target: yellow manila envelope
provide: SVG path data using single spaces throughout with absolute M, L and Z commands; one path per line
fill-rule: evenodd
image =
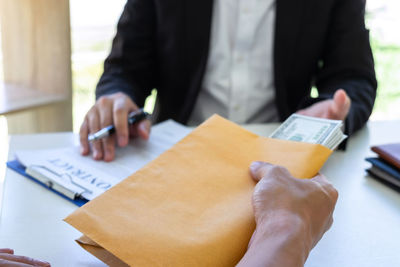
M 77 210 L 64 220 L 84 234 L 78 241 L 81 246 L 110 266 L 233 266 L 239 261 L 246 251 L 248 243 L 255 227 L 251 199 L 255 183 L 250 176 L 249 167 L 252 161 L 263 161 L 284 166 L 297 178 L 309 178 L 316 175 L 332 152 L 326 146 L 260 137 L 221 117 L 214 115 L 166 152 L 120 183 Z

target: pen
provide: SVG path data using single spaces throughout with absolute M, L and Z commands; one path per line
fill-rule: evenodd
M 115 127 L 114 125 L 110 125 L 106 127 L 93 134 L 88 135 L 88 140 L 90 141 L 94 141 L 105 138 L 109 136 L 115 132 Z M 143 120 L 147 118 L 150 115 L 146 112 L 142 110 L 144 109 L 140 109 L 138 110 L 130 113 L 128 117 L 128 123 L 129 125 L 134 124 Z

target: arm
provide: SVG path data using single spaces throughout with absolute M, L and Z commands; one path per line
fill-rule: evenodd
M 299 108 L 303 109 L 318 102 L 333 98 L 333 96 L 338 89 L 344 89 L 351 101 L 348 113 L 345 117 L 345 130 L 347 134 L 351 134 L 361 128 L 368 119 L 371 114 L 376 94 L 376 90 L 377 84 L 375 76 L 373 58 L 369 41 L 369 33 L 364 24 L 365 4 L 365 0 L 337 0 L 332 8 L 330 24 L 328 30 L 324 49 L 321 57 L 322 63 L 318 70 L 316 77 L 316 85 L 319 92 L 319 97 L 315 99 L 307 98 Z
M 152 0 L 128 0 L 118 24 L 117 33 L 113 41 L 111 53 L 106 60 L 104 66 L 104 72 L 100 79 L 96 91 L 96 98 L 118 92 L 122 92 L 129 96 L 138 106 L 142 107 L 146 98 L 157 85 L 156 66 L 156 27 L 155 8 Z
M 253 196 L 253 205 L 256 223 L 256 229 L 250 241 L 248 250 L 237 266 L 265 266 L 270 267 L 281 266 L 294 267 L 303 266 L 311 250 L 330 227 L 333 221 L 332 216 L 338 195 L 337 191 L 332 186 L 321 174 L 309 180 L 294 179 L 285 168 L 255 161 L 250 168 L 253 178 L 258 181 Z
M 81 154 L 88 155 L 91 149 L 95 160 L 113 161 L 115 154 L 115 145 L 117 144 L 122 147 L 127 145 L 130 137 L 138 136 L 148 140 L 150 132 L 150 121 L 146 120 L 129 127 L 127 118 L 129 113 L 143 106 L 145 99 L 156 85 L 155 33 L 156 31 L 154 2 L 150 0 L 128 0 L 119 22 L 116 36 L 113 42 L 112 50 L 104 65 L 104 72 L 98 84 L 96 91 L 97 102 L 88 112 L 81 127 L 80 132 Z M 111 124 L 115 125 L 116 134 L 101 141 L 96 141 L 89 145 L 88 136 Z
M 248 250 L 238 265 L 240 267 L 260 266 L 261 267 L 278 267 L 282 266 L 293 267 L 298 267 L 303 266 L 308 254 L 309 248 L 303 243 L 306 238 L 303 230 L 304 224 L 300 219 L 295 217 L 291 218 L 289 214 L 276 215 L 276 218 L 271 218 L 260 226 L 257 226 L 257 231 L 253 236 L 251 244 L 248 249 Z

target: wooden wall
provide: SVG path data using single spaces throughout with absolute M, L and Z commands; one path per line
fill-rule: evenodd
M 24 97 L 24 92 L 27 88 L 38 95 L 29 94 L 31 99 L 46 96 L 56 96 L 57 101 L 50 101 L 38 106 L 28 106 L 28 109 L 14 110 L 6 115 L 10 134 L 19 133 L 66 131 L 72 131 L 72 90 L 71 67 L 71 50 L 69 0 L 0 0 L 0 23 L 1 27 L 4 75 L 4 83 L 22 87 L 20 97 Z

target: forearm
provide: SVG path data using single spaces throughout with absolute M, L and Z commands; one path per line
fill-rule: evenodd
M 96 98 L 107 95 L 119 92 L 127 94 L 137 105 L 142 106 L 146 97 L 150 94 L 152 89 L 157 87 L 156 41 L 156 16 L 155 12 L 154 1 L 138 0 L 129 0 L 126 5 L 118 23 L 117 32 L 113 42 L 111 51 L 104 64 L 104 72 L 96 88 Z
M 289 267 L 298 267 L 303 266 L 311 249 L 310 238 L 307 238 L 306 224 L 299 218 L 294 216 L 282 216 L 279 218 L 269 219 L 268 223 L 258 226 L 247 252 L 237 266 L 242 267 L 246 266 L 247 267 L 251 266 L 276 267 L 284 266 Z
M 141 87 L 137 86 L 134 81 L 123 77 L 120 75 L 115 75 L 110 71 L 105 71 L 102 76 L 96 88 L 96 100 L 103 96 L 118 93 L 123 93 L 129 96 L 134 103 L 141 107 L 144 105 L 145 99 L 149 93 L 144 90 L 141 90 Z

